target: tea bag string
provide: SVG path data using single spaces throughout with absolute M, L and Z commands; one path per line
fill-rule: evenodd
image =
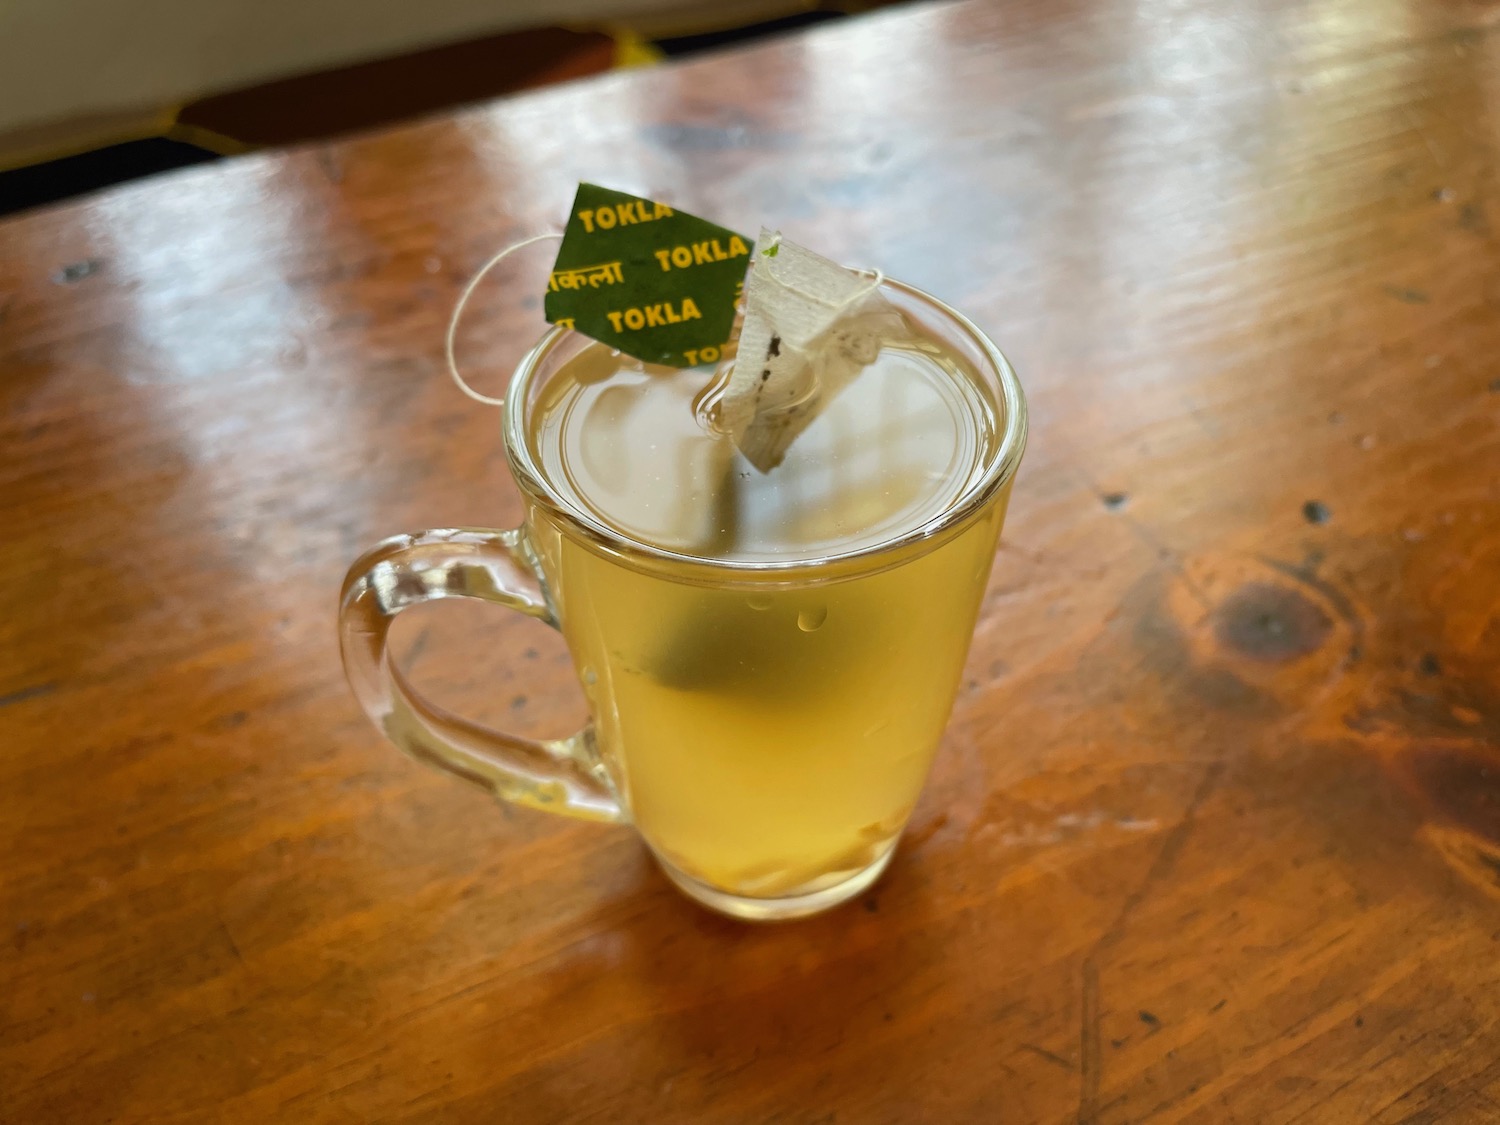
M 505 399 L 481 394 L 469 386 L 458 369 L 455 352 L 455 343 L 458 329 L 463 313 L 472 294 L 491 269 L 515 252 L 544 240 L 563 238 L 562 233 L 554 231 L 535 235 L 509 245 L 491 257 L 470 279 L 459 296 L 451 314 L 446 334 L 445 351 L 448 372 L 459 389 L 468 397 L 481 404 L 504 407 Z

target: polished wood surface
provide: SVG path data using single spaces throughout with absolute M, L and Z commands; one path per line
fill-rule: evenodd
M 0 1122 L 708 1122 L 1449 1123 L 1500 1121 L 1500 2 L 1485 0 L 1016 1 L 902 8 L 738 53 L 584 82 L 380 135 L 190 171 L 0 225 Z M 464 278 L 496 248 L 558 220 L 583 177 L 655 195 L 744 230 L 767 221 L 801 242 L 925 287 L 969 312 L 1009 351 L 1032 398 L 1033 436 L 952 726 L 897 862 L 863 901 L 812 921 L 758 929 L 708 915 L 669 888 L 630 832 L 507 809 L 398 755 L 359 714 L 340 673 L 331 617 L 342 571 L 363 547 L 396 530 L 517 520 L 493 413 L 458 396 L 439 368 L 442 324 Z M 434 696 L 471 715 L 541 735 L 572 730 L 582 707 L 559 642 L 541 626 L 465 603 L 403 622 L 406 659 Z M 540 326 L 542 253 L 486 289 L 461 347 L 477 382 L 492 392 Z

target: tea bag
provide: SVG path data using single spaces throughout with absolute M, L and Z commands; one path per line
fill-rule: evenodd
M 879 294 L 880 276 L 857 273 L 762 228 L 746 285 L 746 309 L 734 366 L 719 405 L 720 425 L 732 435 L 741 452 L 761 473 L 769 472 L 780 463 L 791 443 L 815 419 L 827 403 L 877 357 L 883 344 L 907 338 L 911 333 L 903 316 Z
M 718 404 L 718 424 L 755 468 L 767 474 L 781 463 L 792 442 L 814 421 L 830 401 L 876 359 L 885 344 L 910 340 L 914 331 L 900 312 L 879 294 L 880 276 L 857 273 L 763 229 L 745 288 L 745 312 L 732 367 Z M 743 595 L 727 596 L 705 592 L 695 612 L 652 636 L 657 638 L 641 664 L 660 683 L 671 688 L 755 694 L 773 702 L 826 681 L 811 671 L 823 648 L 798 620 L 801 613 L 817 606 L 784 596 L 771 605 L 754 605 Z M 723 462 L 723 473 L 711 489 L 711 535 L 696 550 L 709 558 L 733 552 L 742 506 L 737 458 Z M 842 630 L 866 631 L 880 616 L 871 613 L 843 622 Z M 785 675 L 789 660 L 814 661 L 805 675 Z M 786 636 L 805 634 L 802 644 L 788 650 Z

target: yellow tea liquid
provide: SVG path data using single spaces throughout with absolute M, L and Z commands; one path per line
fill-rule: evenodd
M 807 894 L 835 884 L 884 857 L 906 823 L 949 715 L 1004 514 L 1005 497 L 973 520 L 935 536 L 811 571 L 756 571 L 752 565 L 806 562 L 887 545 L 946 513 L 993 461 L 999 418 L 993 395 L 976 374 L 933 343 L 889 348 L 823 409 L 770 474 L 758 473 L 711 424 L 703 402 L 707 371 L 647 367 L 592 343 L 564 365 L 541 391 L 528 436 L 534 461 L 572 510 L 627 539 L 682 556 L 684 561 L 612 557 L 540 508 L 531 514 L 533 532 L 577 669 L 593 707 L 599 748 L 636 824 L 653 849 L 679 871 L 723 891 L 756 898 Z M 708 572 L 694 559 L 746 567 Z

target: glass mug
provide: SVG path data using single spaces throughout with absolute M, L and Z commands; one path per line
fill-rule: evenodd
M 504 447 L 527 512 L 520 529 L 437 530 L 389 538 L 352 564 L 339 606 L 341 645 L 347 677 L 368 717 L 403 751 L 518 804 L 589 819 L 634 825 L 668 877 L 692 899 L 728 915 L 755 920 L 792 918 L 824 910 L 859 894 L 879 878 L 915 805 L 953 705 L 1026 435 L 1026 406 L 1018 380 L 1002 353 L 964 316 L 914 288 L 886 279 L 881 294 L 910 317 L 981 386 L 988 439 L 963 490 L 927 522 L 884 539 L 793 560 L 695 557 L 627 535 L 603 522 L 550 478 L 533 424 L 550 382 L 593 342 L 565 328 L 552 328 L 520 363 L 505 395 Z M 455 595 L 499 603 L 561 630 L 590 706 L 591 722 L 572 737 L 538 742 L 486 729 L 433 705 L 415 692 L 387 651 L 388 632 L 396 614 L 414 605 Z

